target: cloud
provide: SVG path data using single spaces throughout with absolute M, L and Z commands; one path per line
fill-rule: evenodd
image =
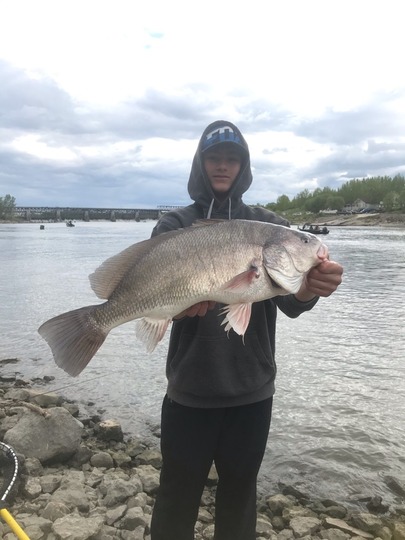
M 401 52 L 401 19 L 389 0 L 390 8 L 383 11 L 363 2 L 333 4 L 334 21 L 324 3 L 310 0 L 304 5 L 294 1 L 271 6 L 271 17 L 264 17 L 262 4 L 253 0 L 252 13 L 232 11 L 232 32 L 225 32 L 223 22 L 229 20 L 229 3 L 215 3 L 215 19 L 207 5 L 197 24 L 182 24 L 175 11 L 186 6 L 184 13 L 193 21 L 195 14 L 188 4 L 175 0 L 174 4 L 159 3 L 160 8 L 119 0 L 119 10 L 106 2 L 70 3 L 41 1 L 36 7 L 21 0 L 1 13 L 0 54 L 0 196 L 10 192 L 20 205 L 147 207 L 188 203 L 187 182 L 193 156 L 203 129 L 215 119 L 227 119 L 239 125 L 249 144 L 255 180 L 245 196 L 245 202 L 266 204 L 286 193 L 291 198 L 302 190 L 325 186 L 338 187 L 350 178 L 382 174 L 394 175 L 405 171 L 405 89 Z M 367 13 L 367 35 L 362 31 L 365 9 Z M 342 38 L 342 27 L 351 36 Z M 21 5 L 27 17 L 21 19 Z M 379 40 L 365 39 L 378 34 Z

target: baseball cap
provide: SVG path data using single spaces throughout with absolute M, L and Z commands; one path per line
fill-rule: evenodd
M 215 146 L 222 143 L 231 143 L 236 145 L 246 153 L 246 148 L 239 135 L 231 125 L 224 123 L 223 125 L 217 126 L 211 131 L 206 134 L 202 141 L 202 152 L 205 152 L 206 150 L 211 149 Z

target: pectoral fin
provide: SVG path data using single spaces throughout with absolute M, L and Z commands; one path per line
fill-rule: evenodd
M 225 318 L 221 324 L 225 325 L 225 331 L 229 331 L 231 328 L 239 335 L 244 335 L 250 321 L 252 304 L 250 303 L 244 303 L 242 304 L 234 304 L 226 306 L 221 310 L 221 314 L 226 314 Z
M 244 272 L 237 275 L 227 282 L 221 287 L 224 290 L 229 290 L 229 291 L 242 293 L 246 291 L 249 287 L 254 279 L 260 278 L 260 272 L 259 267 L 254 264 L 252 264 L 250 268 Z
M 163 337 L 172 319 L 153 319 L 145 317 L 137 322 L 136 333 L 137 337 L 146 345 L 146 349 L 148 353 L 152 352 L 156 346 Z

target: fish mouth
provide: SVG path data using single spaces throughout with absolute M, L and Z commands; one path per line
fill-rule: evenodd
M 317 257 L 322 261 L 327 260 L 329 257 L 329 252 L 328 248 L 325 244 L 321 244 L 317 252 Z

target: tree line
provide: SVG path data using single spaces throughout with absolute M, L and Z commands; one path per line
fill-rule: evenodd
M 357 199 L 361 199 L 366 203 L 373 206 L 379 207 L 388 212 L 397 210 L 401 211 L 405 211 L 405 178 L 399 174 L 391 178 L 387 176 L 380 176 L 361 179 L 353 179 L 342 185 L 339 189 L 335 190 L 329 187 L 318 188 L 311 193 L 307 188 L 291 199 L 286 195 L 281 195 L 275 203 L 268 203 L 265 207 L 271 210 L 281 212 L 290 210 L 305 211 L 313 213 L 318 213 L 326 209 L 340 211 L 347 205 L 353 204 Z
M 0 197 L 0 219 L 3 220 L 11 220 L 14 216 L 14 211 L 16 206 L 15 201 L 15 197 L 12 196 L 8 194 L 3 197 Z
M 327 209 L 340 211 L 347 205 L 353 204 L 357 199 L 361 199 L 367 204 L 380 207 L 386 211 L 405 211 L 405 177 L 397 175 L 393 177 L 382 176 L 360 179 L 353 179 L 342 185 L 339 189 L 335 190 L 329 187 L 318 188 L 311 193 L 307 188 L 291 199 L 286 195 L 281 195 L 275 203 L 269 203 L 263 206 L 278 213 L 293 210 L 317 213 Z M 14 197 L 8 194 L 0 198 L 0 220 L 12 220 L 16 206 Z

